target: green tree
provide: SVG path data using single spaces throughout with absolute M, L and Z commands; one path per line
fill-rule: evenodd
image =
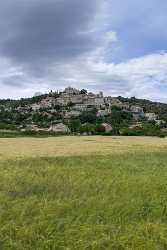
M 79 92 L 82 94 L 87 94 L 87 90 L 83 89 Z
M 96 113 L 98 111 L 95 110 L 91 110 L 93 111 L 86 111 L 82 112 L 82 113 L 79 118 L 82 124 L 83 123 L 95 123 L 97 118 Z
M 68 126 L 71 131 L 71 132 L 75 133 L 76 132 L 80 132 L 81 123 L 79 119 L 71 119 L 69 122 Z

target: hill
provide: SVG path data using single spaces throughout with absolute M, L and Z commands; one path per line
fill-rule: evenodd
M 61 92 L 57 91 L 42 95 L 18 100 L 0 100 L 0 130 L 14 131 L 27 133 L 34 132 L 61 133 L 96 134 L 102 134 L 106 133 L 111 134 L 134 135 L 162 135 L 166 134 L 167 122 L 167 104 L 152 102 L 148 100 L 138 99 L 134 97 L 130 98 L 119 97 L 103 96 L 102 91 L 98 94 L 91 93 L 84 89 L 80 90 L 69 87 Z

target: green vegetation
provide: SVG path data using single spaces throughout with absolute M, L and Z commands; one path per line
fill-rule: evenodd
M 159 127 L 154 125 L 154 124 L 151 123 L 153 122 L 146 122 L 148 123 L 143 123 L 143 126 L 141 127 L 136 127 L 132 129 L 126 128 L 121 129 L 122 135 L 127 136 L 151 136 L 166 137 L 167 135 L 167 131 L 161 131 Z
M 130 98 L 118 97 L 120 101 L 126 104 L 134 105 L 138 105 L 142 107 L 143 107 L 144 111 L 147 112 L 152 112 L 156 114 L 158 114 L 159 118 L 167 122 L 167 104 L 158 102 L 154 102 L 144 99 L 138 99 L 134 97 Z
M 167 154 L 158 152 L 152 153 L 134 153 L 115 154 L 99 156 L 96 155 L 75 157 L 42 158 L 17 160 L 5 160 L 0 162 L 0 249 L 5 250 L 84 250 L 123 250 L 127 249 L 140 250 L 150 249 L 148 250 L 167 249 L 167 240 L 166 236 L 167 228 Z
M 165 137 L 167 134 L 167 104 L 153 102 L 146 100 L 138 99 L 134 97 L 130 98 L 116 97 L 118 98 L 101 97 L 92 93 L 88 93 L 87 90 L 83 89 L 79 91 L 72 88 L 67 89 L 63 92 L 55 92 L 51 91 L 50 93 L 37 96 L 30 98 L 23 98 L 19 100 L 0 100 L 0 131 L 1 129 L 0 137 L 4 136 L 1 130 L 18 131 L 31 130 L 42 131 L 52 130 L 56 131 L 57 130 L 52 128 L 59 124 L 65 124 L 67 129 L 62 129 L 63 132 L 69 130 L 73 134 L 102 135 L 100 134 L 117 135 L 156 136 Z M 103 123 L 107 123 L 111 129 L 101 128 L 104 127 Z
M 26 137 L 52 137 L 63 136 L 68 135 L 68 133 L 62 132 L 46 131 L 36 131 L 28 130 L 24 131 L 14 130 L 3 130 L 1 131 L 0 129 L 0 138 L 9 138 Z
M 123 111 L 122 112 L 121 108 L 115 107 L 113 105 L 112 110 L 111 114 L 106 118 L 106 121 L 110 123 L 110 125 L 111 123 L 115 134 L 119 134 L 119 131 L 121 128 L 128 127 L 131 123 L 133 119 L 132 113 Z

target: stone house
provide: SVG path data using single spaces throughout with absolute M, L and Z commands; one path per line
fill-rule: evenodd
M 48 131 L 48 128 L 43 128 L 36 126 L 38 125 L 33 124 L 32 125 L 28 125 L 26 126 L 26 130 L 37 131 L 35 132 L 42 131 Z
M 139 120 L 140 118 L 144 118 L 145 115 L 142 107 L 136 106 L 131 106 L 130 109 L 133 114 L 133 119 L 135 120 Z
M 102 123 L 101 125 L 105 130 L 106 133 L 108 133 L 112 131 L 113 129 L 110 124 L 106 123 Z
M 107 110 L 98 110 L 97 115 L 97 117 L 103 117 L 108 115 L 111 111 Z
M 156 125 L 159 126 L 162 124 L 163 124 L 167 123 L 163 120 L 155 120 Z
M 104 100 L 105 104 L 106 104 L 111 107 L 112 106 L 116 106 L 121 108 L 122 107 L 122 103 L 118 98 L 109 96 L 107 97 L 105 97 Z
M 143 126 L 141 122 L 138 122 L 129 126 L 130 129 L 138 128 L 142 128 L 142 126 Z
M 66 132 L 66 133 L 70 132 L 69 128 L 67 128 L 69 127 L 62 123 L 58 123 L 60 124 L 55 124 L 50 126 L 50 127 L 47 131 L 62 132 Z
M 64 97 L 66 98 L 60 97 L 56 99 L 56 105 L 60 105 L 63 106 L 67 105 L 70 101 L 69 97 Z
M 83 99 L 83 103 L 89 106 L 95 106 L 95 97 L 97 96 L 92 93 L 88 93 L 88 95 L 85 95 Z
M 104 104 L 104 98 L 100 97 L 96 97 L 95 100 L 95 106 L 97 107 L 104 106 L 105 102 Z
M 74 104 L 82 104 L 83 102 L 83 95 L 79 94 L 80 95 L 74 95 L 71 97 L 70 98 L 70 102 Z
M 131 106 L 130 108 L 131 112 L 140 114 L 144 114 L 143 108 L 138 106 Z
M 84 111 L 88 110 L 87 109 L 87 105 L 85 104 L 76 104 L 73 106 L 73 110 Z
M 51 108 L 54 104 L 55 106 L 56 101 L 55 97 L 49 97 L 49 96 L 41 100 L 40 104 L 41 108 Z
M 139 113 L 133 113 L 133 119 L 137 121 L 140 120 L 143 116 L 143 114 Z
M 157 119 L 157 115 L 154 113 L 145 113 L 145 118 L 149 120 L 147 121 L 155 121 Z
M 80 91 L 77 89 L 73 88 L 69 86 L 70 87 L 65 88 L 65 89 L 63 93 L 63 94 L 72 95 L 76 95 L 80 94 Z

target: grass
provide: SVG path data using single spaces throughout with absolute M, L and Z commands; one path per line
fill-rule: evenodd
M 125 146 L 123 147 L 122 139 L 111 139 L 105 144 L 117 143 L 118 152 L 115 150 L 108 154 L 108 148 L 104 151 L 104 155 L 100 155 L 95 149 L 91 155 L 84 154 L 80 156 L 60 156 L 52 157 L 52 152 L 46 157 L 40 157 L 37 153 L 35 158 L 28 158 L 29 150 L 26 158 L 22 156 L 19 160 L 16 152 L 14 157 L 3 158 L 0 162 L 0 249 L 5 250 L 96 250 L 146 250 L 167 249 L 167 157 L 166 152 L 160 152 L 162 147 L 158 148 L 156 152 L 146 151 L 145 148 L 145 142 L 137 141 L 133 138 L 129 148 L 136 147 L 131 145 L 140 144 L 140 151 L 133 150 L 129 151 L 124 150 L 128 142 L 124 139 Z M 84 138 L 83 143 L 91 145 L 98 144 L 98 138 Z M 154 145 L 155 141 L 150 138 L 146 145 Z M 32 144 L 31 150 L 36 152 L 34 144 Z M 83 145 L 80 145 L 80 153 L 83 152 Z M 70 151 L 66 149 L 64 155 L 68 154 Z M 71 145 L 72 149 L 76 147 L 76 145 Z M 100 143 L 104 143 L 104 137 Z M 121 150 L 119 147 L 122 141 Z M 84 141 L 89 139 L 89 143 Z M 45 145 L 41 145 L 42 150 Z M 162 144 L 167 142 L 160 141 Z
M 132 152 L 140 152 L 144 151 L 151 152 L 157 152 L 162 151 L 166 152 L 167 148 L 167 139 L 163 138 L 151 137 L 128 137 L 88 136 L 67 136 L 63 137 L 36 138 L 0 138 L 0 160 L 11 158 L 16 159 L 14 158 L 41 157 L 69 156 L 75 156 L 97 154 L 95 155 L 104 154 L 102 155 L 117 153 Z

